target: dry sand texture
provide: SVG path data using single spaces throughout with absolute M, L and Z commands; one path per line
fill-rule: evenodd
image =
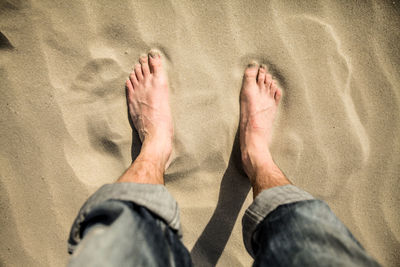
M 251 201 L 250 187 L 238 168 L 237 147 L 234 143 L 238 122 L 238 97 L 243 69 L 247 60 L 254 59 L 269 64 L 283 87 L 284 96 L 277 121 L 272 150 L 278 164 L 294 183 L 327 202 L 372 255 L 386 266 L 400 265 L 399 114 L 400 88 L 400 3 L 396 1 L 159 1 L 106 1 L 0 0 L 0 85 L 1 89 L 0 188 L 0 266 L 64 266 L 67 260 L 66 241 L 70 225 L 84 200 L 102 184 L 113 182 L 127 167 L 131 159 L 132 132 L 128 122 L 124 94 L 124 81 L 139 55 L 151 48 L 158 48 L 163 52 L 169 75 L 176 132 L 174 158 L 166 177 L 167 187 L 180 204 L 185 243 L 192 252 L 193 260 L 200 266 L 250 266 L 251 260 L 244 248 L 241 235 L 241 216 Z

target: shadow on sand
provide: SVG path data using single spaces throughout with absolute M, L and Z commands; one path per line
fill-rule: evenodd
M 209 222 L 195 244 L 191 252 L 192 259 L 195 266 L 215 266 L 219 259 L 225 247 L 230 236 L 239 213 L 251 187 L 247 177 L 242 168 L 239 139 L 239 131 L 237 131 L 228 166 L 223 176 L 221 183 L 218 202 L 215 210 Z
M 215 266 L 217 263 L 226 245 L 243 204 L 251 188 L 249 181 L 242 167 L 239 138 L 239 130 L 237 130 L 228 165 L 221 182 L 218 202 L 213 214 L 209 222 L 191 250 L 191 256 L 195 266 Z M 129 122 L 132 128 L 132 137 L 131 156 L 133 161 L 137 158 L 141 148 L 141 142 L 138 133 L 133 124 L 128 112 L 128 116 Z

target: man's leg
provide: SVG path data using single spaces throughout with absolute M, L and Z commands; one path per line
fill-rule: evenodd
M 273 160 L 268 147 L 272 132 L 272 126 L 281 96 L 281 92 L 264 65 L 259 66 L 255 63 L 251 63 L 245 70 L 240 98 L 240 141 L 243 165 L 253 187 L 254 202 L 247 210 L 243 219 L 243 235 L 246 248 L 255 260 L 254 266 L 374 266 L 378 265 L 365 251 L 355 238 L 333 213 L 325 202 L 315 199 L 309 194 L 292 185 Z
M 168 164 L 172 148 L 173 129 L 169 101 L 167 76 L 163 70 L 160 54 L 156 52 L 141 57 L 126 83 L 129 113 L 142 141 L 142 148 L 138 157 L 115 184 L 105 185 L 89 198 L 80 211 L 72 227 L 69 242 L 69 251 L 73 254 L 69 263 L 70 266 L 191 266 L 191 261 L 189 253 L 180 240 L 179 210 L 175 201 L 164 187 L 164 172 Z

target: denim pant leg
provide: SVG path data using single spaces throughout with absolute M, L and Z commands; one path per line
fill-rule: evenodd
M 243 228 L 246 248 L 255 260 L 254 266 L 379 266 L 377 262 L 368 254 L 345 226 L 334 214 L 325 202 L 315 199 L 307 193 L 292 185 L 288 185 L 265 190 L 258 196 L 246 212 L 243 221 Z
M 190 254 L 180 240 L 179 214 L 176 203 L 163 186 L 122 183 L 103 186 L 86 202 L 80 211 L 72 227 L 69 242 L 69 251 L 72 255 L 68 266 L 191 266 Z

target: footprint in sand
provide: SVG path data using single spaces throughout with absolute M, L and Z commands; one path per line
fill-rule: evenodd
M 77 76 L 71 87 L 71 89 L 78 91 L 83 91 L 98 97 L 110 97 L 114 96 L 119 93 L 117 90 L 111 90 L 116 87 L 114 82 L 118 80 L 123 72 L 121 68 L 117 62 L 113 59 L 109 58 L 100 58 L 92 60 L 85 65 Z M 96 99 L 90 98 L 94 101 Z M 125 72 L 124 75 L 125 78 Z
M 100 58 L 92 60 L 86 64 L 78 74 L 72 84 L 68 93 L 64 98 L 68 98 L 70 104 L 68 109 L 64 107 L 63 112 L 68 114 L 64 114 L 68 131 L 76 143 L 66 145 L 67 157 L 71 166 L 77 174 L 79 178 L 83 179 L 86 183 L 95 185 L 110 182 L 117 178 L 130 161 L 131 129 L 129 125 L 126 110 L 124 83 L 127 75 L 115 60 L 108 58 Z M 91 170 L 96 170 L 95 176 Z M 76 115 L 83 114 L 83 116 Z

